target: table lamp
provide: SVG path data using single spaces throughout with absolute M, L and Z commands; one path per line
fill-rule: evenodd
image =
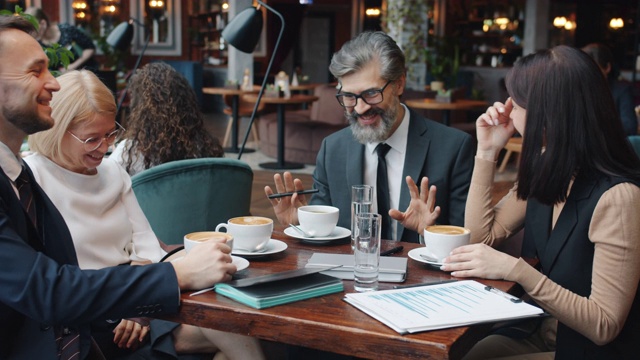
M 136 19 L 130 18 L 129 21 L 122 22 L 111 31 L 106 40 L 106 41 L 112 48 L 125 52 L 130 45 L 134 34 L 134 28 L 133 24 L 134 22 L 145 28 L 145 26 Z M 150 40 L 150 33 L 148 32 L 142 49 L 137 59 L 131 74 L 134 74 L 139 65 Z M 119 112 L 126 96 L 128 88 L 128 79 L 127 77 L 125 87 L 118 101 L 116 114 L 119 114 Z
M 285 28 L 285 22 L 283 16 L 278 12 L 261 1 L 257 0 L 258 7 L 250 7 L 244 10 L 234 17 L 224 29 L 221 35 L 228 43 L 243 52 L 248 53 L 253 52 L 260 38 L 263 22 L 262 13 L 259 6 L 263 6 L 268 10 L 278 16 L 281 22 L 281 28 L 268 64 L 263 81 L 258 94 L 242 144 L 238 154 L 238 160 L 240 160 L 245 148 L 246 143 L 256 116 L 258 107 L 264 92 L 269 74 L 281 39 Z

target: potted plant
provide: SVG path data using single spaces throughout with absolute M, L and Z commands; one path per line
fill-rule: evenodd
M 427 68 L 428 75 L 431 80 L 431 89 L 436 91 L 453 86 L 459 69 L 459 45 L 451 38 L 433 36 L 429 38 L 429 45 L 425 48 Z

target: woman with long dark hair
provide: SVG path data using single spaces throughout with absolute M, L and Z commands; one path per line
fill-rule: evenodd
M 466 207 L 465 224 L 471 231 L 473 244 L 457 248 L 444 261 L 442 269 L 457 277 L 476 277 L 514 281 L 520 284 L 530 298 L 552 316 L 551 320 L 540 321 L 516 338 L 508 331 L 486 337 L 467 357 L 475 359 L 532 353 L 545 352 L 548 358 L 626 359 L 638 356 L 640 333 L 640 297 L 637 292 L 640 274 L 640 161 L 626 139 L 606 80 L 597 66 L 583 51 L 565 46 L 559 46 L 526 56 L 517 62 L 506 77 L 506 85 L 510 98 L 504 103 L 495 103 L 476 121 L 478 142 L 475 166 Z M 491 205 L 491 192 L 497 157 L 509 139 L 517 130 L 523 137 L 523 151 L 516 185 L 496 206 Z M 538 257 L 540 269 L 536 269 L 523 260 L 492 249 L 524 227 L 523 256 Z M 555 336 L 553 319 L 557 319 L 557 336 Z

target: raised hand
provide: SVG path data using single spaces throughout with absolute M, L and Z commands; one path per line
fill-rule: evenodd
M 503 149 L 509 139 L 515 132 L 513 121 L 510 116 L 513 107 L 513 103 L 511 97 L 504 103 L 496 102 L 486 110 L 486 112 L 480 115 L 476 122 L 476 133 L 478 144 L 477 156 L 493 161 L 497 158 L 498 153 Z
M 292 196 L 273 199 L 269 199 L 273 207 L 277 218 L 282 225 L 294 224 L 298 224 L 297 212 L 297 208 L 308 204 L 305 195 L 293 194 Z M 274 182 L 277 193 L 300 191 L 304 189 L 301 179 L 295 178 L 295 180 L 290 172 L 284 172 L 282 176 L 277 173 L 274 176 Z M 269 186 L 265 186 L 265 193 L 267 197 L 275 193 L 273 191 Z
M 400 222 L 404 227 L 420 233 L 428 226 L 435 224 L 436 220 L 440 214 L 440 207 L 435 206 L 436 196 L 436 186 L 429 187 L 428 177 L 423 177 L 421 181 L 420 190 L 411 177 L 407 175 L 406 182 L 410 192 L 411 200 L 407 209 L 403 212 L 396 209 L 391 209 L 388 214 L 394 219 Z

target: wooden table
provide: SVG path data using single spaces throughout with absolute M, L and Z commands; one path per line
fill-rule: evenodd
M 460 358 L 480 339 L 489 331 L 491 324 L 485 324 L 404 335 L 398 333 L 342 300 L 344 293 L 338 293 L 259 310 L 248 307 L 213 292 L 209 292 L 190 298 L 189 293 L 183 293 L 180 313 L 163 317 L 172 321 L 257 337 L 261 339 L 371 359 L 455 359 Z M 350 238 L 332 242 L 326 245 L 311 245 L 287 236 L 278 228 L 271 237 L 287 242 L 288 247 L 285 251 L 260 258 L 248 258 L 251 264 L 247 269 L 237 273 L 236 278 L 251 277 L 289 270 L 303 268 L 313 252 L 351 253 Z M 406 285 L 452 278 L 446 273 L 432 269 L 426 265 L 409 259 Z M 503 281 L 477 280 L 516 295 L 522 294 L 520 287 L 511 282 Z M 402 243 L 404 250 L 394 255 L 407 257 L 408 250 L 422 245 L 407 243 Z M 381 251 L 397 246 L 398 242 L 383 240 Z M 353 281 L 344 280 L 345 292 L 354 292 Z M 380 283 L 380 289 L 391 289 L 394 283 Z
M 239 153 L 238 143 L 239 121 L 239 99 L 241 95 L 252 93 L 256 91 L 249 91 L 238 89 L 219 87 L 203 87 L 203 94 L 220 95 L 230 95 L 232 98 L 232 122 L 231 145 L 229 148 L 224 148 L 225 152 L 232 153 Z M 254 152 L 254 149 L 246 148 L 242 151 L 245 153 Z
M 284 157 L 285 151 L 285 113 L 287 105 L 311 103 L 319 99 L 317 96 L 298 94 L 289 96 L 289 98 L 279 97 L 262 97 L 261 102 L 268 104 L 273 104 L 277 105 L 277 136 L 278 140 L 277 161 L 258 164 L 260 166 L 267 169 L 299 169 L 304 167 L 304 164 L 290 162 L 286 162 Z M 257 101 L 257 95 L 251 94 L 246 97 L 248 101 Z
M 405 103 L 409 107 L 417 109 L 436 110 L 443 111 L 442 123 L 448 126 L 450 125 L 450 112 L 453 110 L 470 110 L 478 108 L 484 108 L 488 107 L 488 103 L 486 101 L 461 99 L 450 102 L 438 102 L 430 98 L 424 99 L 414 99 L 406 100 Z

